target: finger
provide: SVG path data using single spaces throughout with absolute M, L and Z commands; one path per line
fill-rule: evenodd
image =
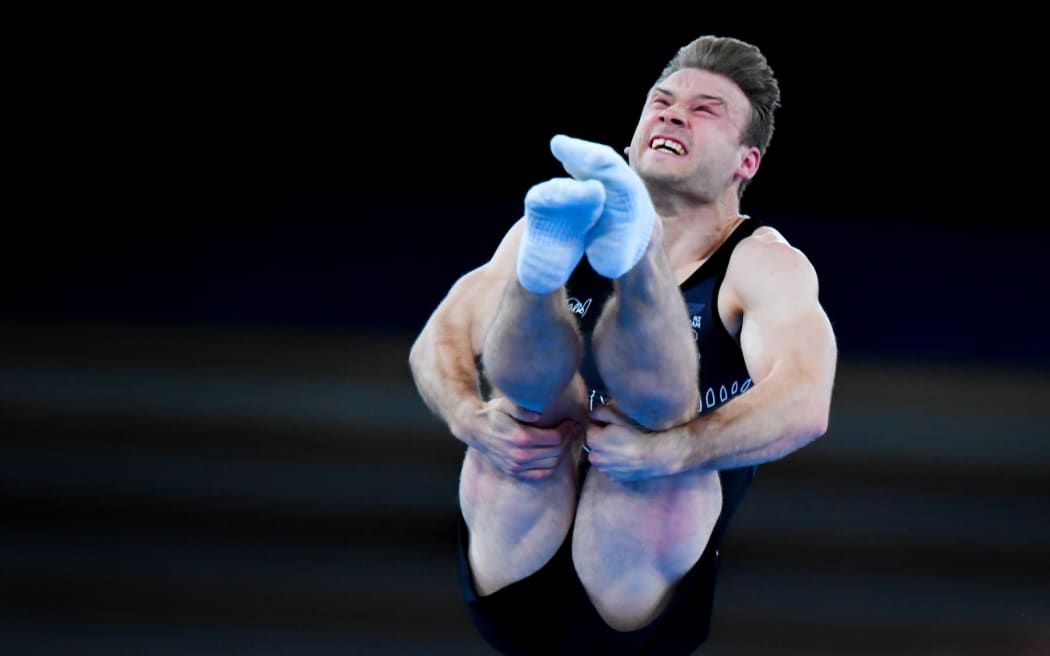
M 558 446 L 567 441 L 571 441 L 581 433 L 583 429 L 579 423 L 571 419 L 565 419 L 555 426 L 550 428 L 537 428 L 531 427 L 527 429 L 528 440 L 534 445 L 543 447 Z
M 599 407 L 590 413 L 591 420 L 606 424 L 612 424 L 620 426 L 630 427 L 635 425 L 633 421 L 622 412 L 614 405 L 607 404 Z
M 560 446 L 555 448 L 533 449 L 523 448 L 513 449 L 507 452 L 504 458 L 509 465 L 509 473 L 516 474 L 529 469 L 555 466 L 564 454 Z
M 596 450 L 594 446 L 589 443 L 585 443 L 583 451 L 583 456 L 587 458 L 591 465 L 597 466 L 598 461 L 601 459 L 601 454 Z
M 585 441 L 592 450 L 600 447 L 605 430 L 603 425 L 592 423 L 588 425 L 586 430 Z
M 549 475 L 555 471 L 562 459 L 562 455 L 559 451 L 558 455 L 548 457 L 535 459 L 526 463 L 521 463 L 513 469 L 513 475 L 519 478 L 532 478 L 543 477 Z
M 614 460 L 610 460 L 609 456 L 598 451 L 593 451 L 587 456 L 591 466 L 599 471 L 613 480 L 621 480 L 622 476 L 621 468 L 616 464 Z
M 616 461 L 610 460 L 608 456 L 597 452 L 592 452 L 591 459 L 591 465 L 600 471 L 614 481 L 623 482 L 633 480 L 632 475 L 632 471 Z
M 641 479 L 631 472 L 614 468 L 607 467 L 602 470 L 599 466 L 600 471 L 610 479 L 617 483 L 624 484 L 634 482 Z M 596 464 L 595 467 L 599 467 Z
M 562 441 L 570 441 L 576 438 L 581 432 L 582 428 L 580 424 L 574 420 L 570 419 L 567 419 L 563 421 L 556 427 L 560 434 Z
M 554 469 L 548 469 L 544 470 L 540 469 L 533 470 L 528 470 L 516 475 L 517 478 L 524 480 L 528 480 L 532 481 L 541 480 L 548 478 L 553 475 Z
M 532 461 L 526 466 L 522 468 L 522 471 L 533 470 L 555 470 L 562 459 L 562 453 L 555 454 L 556 455 L 536 459 Z
M 605 424 L 614 423 L 618 418 L 617 413 L 607 406 L 602 405 L 590 412 L 590 416 L 591 420 Z
M 530 426 L 521 429 L 515 437 L 513 441 L 516 447 L 529 450 L 538 449 L 556 449 L 560 447 L 564 440 L 564 429 L 560 425 L 552 428 L 538 428 Z

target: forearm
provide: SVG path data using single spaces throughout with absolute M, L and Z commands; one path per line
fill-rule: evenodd
M 411 348 L 409 362 L 414 382 L 421 397 L 429 409 L 447 425 L 451 433 L 462 441 L 466 441 L 462 429 L 465 423 L 464 416 L 469 413 L 475 413 L 483 404 L 479 389 L 479 374 L 467 330 L 454 324 L 446 317 L 436 315 L 431 318 Z
M 705 413 L 689 424 L 694 466 L 720 469 L 759 464 L 786 456 L 824 434 L 827 429 L 837 356 L 837 350 L 830 322 L 818 302 L 816 278 L 811 266 L 797 251 L 785 247 L 780 241 L 750 243 L 737 263 L 752 276 L 742 275 L 728 292 L 738 294 L 743 310 L 740 337 L 741 350 L 754 383 L 747 392 L 735 397 L 709 414 Z
M 702 415 L 679 429 L 677 435 L 685 469 L 703 468 L 724 469 L 754 465 L 781 458 L 815 440 L 826 432 L 830 405 L 830 389 L 816 382 L 787 384 L 772 378 L 754 386 L 748 391 L 708 414 Z

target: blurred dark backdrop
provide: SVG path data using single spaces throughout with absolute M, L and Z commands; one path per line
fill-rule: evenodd
M 407 27 L 392 15 L 350 20 L 321 16 L 170 17 L 114 39 L 87 39 L 78 56 L 58 57 L 32 87 L 51 91 L 24 168 L 45 173 L 19 189 L 6 224 L 0 351 L 0 499 L 4 506 L 0 583 L 6 588 L 0 643 L 6 653 L 486 653 L 459 607 L 452 548 L 459 446 L 423 408 L 407 375 L 407 346 L 453 281 L 489 257 L 532 184 L 562 172 L 548 150 L 549 136 L 561 132 L 622 147 L 629 141 L 645 92 L 677 47 L 703 32 L 735 36 L 761 45 L 781 82 L 783 100 L 772 145 L 742 204 L 744 211 L 779 227 L 814 262 L 842 353 L 832 429 L 806 450 L 764 467 L 731 541 L 710 654 L 1034 654 L 1048 647 L 1046 445 L 1050 355 L 1041 327 L 1047 230 L 1040 208 L 1026 163 L 1031 99 L 1018 69 L 1032 47 L 1020 27 L 982 15 L 953 15 L 953 28 L 880 14 L 831 15 L 823 28 L 668 9 L 598 27 L 593 18 L 473 17 L 433 16 L 434 25 Z

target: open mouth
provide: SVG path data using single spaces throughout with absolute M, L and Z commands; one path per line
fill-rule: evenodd
M 660 137 L 656 137 L 650 143 L 650 149 L 671 153 L 679 156 L 683 156 L 687 153 L 684 145 L 677 141 L 671 139 Z

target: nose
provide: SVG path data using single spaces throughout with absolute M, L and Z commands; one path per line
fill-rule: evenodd
M 685 118 L 685 114 L 677 104 L 667 106 L 661 113 L 660 116 L 660 122 L 670 123 L 676 126 L 684 126 L 686 123 Z

